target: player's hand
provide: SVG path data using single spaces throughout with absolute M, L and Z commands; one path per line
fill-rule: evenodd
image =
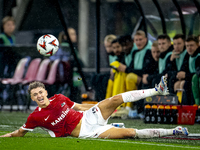
M 126 68 L 126 65 L 125 65 L 121 63 L 120 63 L 119 67 L 116 69 L 120 72 L 125 72 Z
M 186 74 L 184 71 L 180 71 L 179 73 L 178 71 L 176 78 L 180 80 L 184 79 Z
M 12 133 L 8 133 L 4 135 L 1 135 L 0 137 L 12 137 L 11 134 Z
M 172 61 L 177 58 L 179 58 L 179 54 L 176 54 L 178 53 L 174 51 L 176 50 L 173 50 L 170 58 L 170 61 Z
M 146 74 L 143 74 L 142 80 L 143 84 L 148 84 L 147 77 L 150 75 Z

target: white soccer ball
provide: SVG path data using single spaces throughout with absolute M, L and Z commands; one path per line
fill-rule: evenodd
M 51 56 L 53 55 L 58 51 L 59 47 L 59 43 L 56 37 L 50 34 L 47 34 L 42 36 L 38 39 L 37 44 L 37 49 L 40 54 L 46 56 Z

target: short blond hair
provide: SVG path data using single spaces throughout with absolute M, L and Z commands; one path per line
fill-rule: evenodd
M 15 19 L 11 16 L 7 16 L 2 19 L 2 23 L 3 27 L 8 21 L 13 21 L 15 24 Z
M 138 35 L 146 37 L 146 35 L 144 31 L 140 30 L 138 30 L 137 32 L 136 30 L 135 36 Z
M 108 35 L 104 38 L 104 42 L 111 42 L 116 39 L 117 39 L 117 36 L 113 35 L 114 34 L 110 34 Z
M 152 43 L 152 47 L 158 47 L 158 43 L 159 42 L 155 41 Z

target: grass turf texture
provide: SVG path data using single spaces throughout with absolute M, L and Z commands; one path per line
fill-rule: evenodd
M 140 149 L 144 150 L 149 149 L 200 149 L 200 140 L 187 140 L 165 139 L 161 138 L 145 139 L 114 139 L 116 140 L 108 139 L 81 139 L 69 137 L 65 138 L 51 138 L 48 133 L 37 127 L 33 132 L 28 132 L 24 137 L 8 138 L 0 138 L 0 150 L 23 150 L 27 149 L 30 150 L 34 150 L 43 149 L 41 150 L 52 149 L 60 150 L 71 149 L 86 150 L 92 149 L 99 150 L 97 149 L 108 150 L 117 150 L 124 149 L 122 150 L 136 149 L 134 150 Z M 16 130 L 24 124 L 29 113 L 13 112 L 12 113 L 4 111 L 0 113 L 0 135 Z M 173 128 L 177 125 L 152 124 L 144 124 L 142 120 L 132 119 L 125 120 L 117 119 L 110 119 L 108 123 L 119 122 L 124 122 L 126 127 L 141 129 L 148 128 Z M 193 125 L 185 125 L 189 130 L 190 133 L 200 133 L 200 125 L 197 124 Z

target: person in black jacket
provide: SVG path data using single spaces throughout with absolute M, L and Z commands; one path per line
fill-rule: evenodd
M 176 91 L 177 93 L 177 94 L 179 102 L 181 102 L 182 98 L 182 91 L 179 89 L 177 89 L 177 85 L 176 87 L 175 82 L 179 80 L 177 77 L 177 74 L 181 71 L 188 72 L 188 65 L 189 55 L 185 47 L 185 35 L 181 34 L 178 34 L 174 36 L 173 41 L 173 48 L 174 48 L 171 55 L 170 60 L 170 64 L 169 62 L 168 69 L 169 67 L 167 74 L 169 78 L 169 89 L 170 93 L 174 93 L 174 95 Z
M 152 85 L 152 80 L 157 76 L 158 72 L 158 63 L 160 52 L 158 48 L 158 42 L 156 41 L 154 41 L 152 45 L 151 51 L 152 57 L 153 58 L 150 63 L 151 64 L 147 72 L 144 72 L 147 74 L 143 74 L 142 82 L 143 84 L 142 83 L 142 88 L 146 89 L 150 87 L 155 86 L 156 85 Z
M 195 74 L 196 73 L 199 77 L 200 73 L 200 49 L 198 43 L 198 38 L 195 36 L 189 36 L 186 40 L 186 47 L 187 51 L 190 56 L 189 57 L 189 62 L 188 64 L 189 68 L 189 72 L 184 71 L 180 71 L 177 75 L 177 78 L 180 80 L 175 83 L 176 84 L 176 88 L 184 90 L 182 102 L 180 102 L 184 105 L 191 105 L 195 104 L 194 98 L 192 92 L 192 86 L 191 82 L 193 77 Z M 199 93 L 194 90 L 193 91 L 194 95 L 197 96 L 194 94 L 198 94 Z M 193 86 L 193 89 L 196 87 L 194 86 Z M 195 81 L 195 80 L 196 79 L 192 80 Z M 197 84 L 196 82 L 195 84 Z
M 160 53 L 158 65 L 158 70 L 159 72 L 156 77 L 152 80 L 152 84 L 154 85 L 158 83 L 159 83 L 159 79 L 157 78 L 161 78 L 160 77 L 167 74 L 169 66 L 168 68 L 168 66 L 170 63 L 170 57 L 172 53 L 173 47 L 171 44 L 171 41 L 169 36 L 165 34 L 161 35 L 159 35 L 157 39 L 158 43 L 158 46 Z

